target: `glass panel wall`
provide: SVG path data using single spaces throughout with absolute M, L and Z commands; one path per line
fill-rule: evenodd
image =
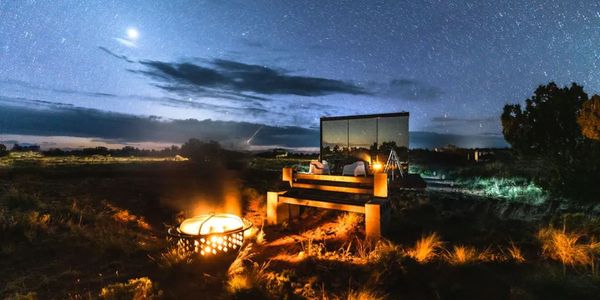
M 321 125 L 322 135 L 322 148 L 321 152 L 322 159 L 326 159 L 332 156 L 338 156 L 347 154 L 348 144 L 348 120 L 332 120 L 330 121 L 323 121 Z
M 380 159 L 386 159 L 392 149 L 396 150 L 397 153 L 400 160 L 406 162 L 408 159 L 408 116 L 400 116 L 398 117 L 380 117 L 378 123 L 378 135 L 377 137 L 380 156 L 383 155 L 385 158 L 380 157 Z
M 408 114 L 394 114 L 386 116 L 384 115 L 380 116 L 374 115 L 362 117 L 358 116 L 343 117 L 330 119 L 324 118 L 321 122 L 321 132 L 322 136 L 321 145 L 321 159 L 326 160 L 330 163 L 333 171 L 340 169 L 344 165 L 360 160 L 370 163 L 376 161 L 383 163 L 387 161 L 390 152 L 393 148 L 398 155 L 400 162 L 408 162 L 408 145 L 409 141 L 408 122 Z

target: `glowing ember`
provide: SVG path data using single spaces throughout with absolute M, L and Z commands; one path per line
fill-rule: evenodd
M 190 235 L 206 235 L 216 233 L 220 233 L 243 228 L 244 226 L 242 219 L 237 216 L 230 214 L 217 214 L 213 215 L 204 215 L 191 218 L 185 220 L 180 224 L 179 229 L 180 232 Z

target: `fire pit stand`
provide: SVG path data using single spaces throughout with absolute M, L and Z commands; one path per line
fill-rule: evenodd
M 217 255 L 224 255 L 232 253 L 237 253 L 243 244 L 244 240 L 244 232 L 254 226 L 250 221 L 232 214 L 206 214 L 184 220 L 178 227 L 172 227 L 168 229 L 168 239 L 170 242 L 189 254 L 196 253 L 202 256 Z

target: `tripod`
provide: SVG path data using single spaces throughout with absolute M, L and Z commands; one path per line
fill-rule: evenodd
M 402 175 L 400 163 L 399 159 L 395 150 L 391 149 L 389 156 L 384 168 L 384 172 L 388 173 L 388 170 L 391 170 L 391 177 L 393 180 L 394 176 L 394 169 L 397 169 L 400 174 L 401 175 Z

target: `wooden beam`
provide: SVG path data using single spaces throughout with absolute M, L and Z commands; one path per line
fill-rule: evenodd
M 375 180 L 373 190 L 374 191 L 373 195 L 376 197 L 387 198 L 388 196 L 388 177 L 387 173 L 376 173 L 375 175 L 374 173 Z
M 324 201 L 313 200 L 307 199 L 302 199 L 280 196 L 279 199 L 279 203 L 284 203 L 288 204 L 315 207 L 329 209 L 360 213 L 365 214 L 365 209 L 364 205 L 356 205 L 335 203 Z
M 282 181 L 288 181 L 291 188 L 293 185 L 293 169 L 291 168 L 287 168 L 287 167 L 282 169 Z
M 328 181 L 337 182 L 357 183 L 368 184 L 372 184 L 374 181 L 373 177 L 361 177 L 349 176 L 327 175 L 308 174 L 304 173 L 297 173 L 293 175 L 295 179 L 310 180 Z
M 297 182 L 293 184 L 294 189 L 295 188 L 308 189 L 312 189 L 326 191 L 339 192 L 355 194 L 364 194 L 373 195 L 373 188 L 363 188 L 351 187 L 337 186 L 317 184 L 303 183 L 299 183 Z
M 381 205 L 376 202 L 369 202 L 365 204 L 365 235 L 368 240 L 380 240 L 382 233 L 382 222 Z

